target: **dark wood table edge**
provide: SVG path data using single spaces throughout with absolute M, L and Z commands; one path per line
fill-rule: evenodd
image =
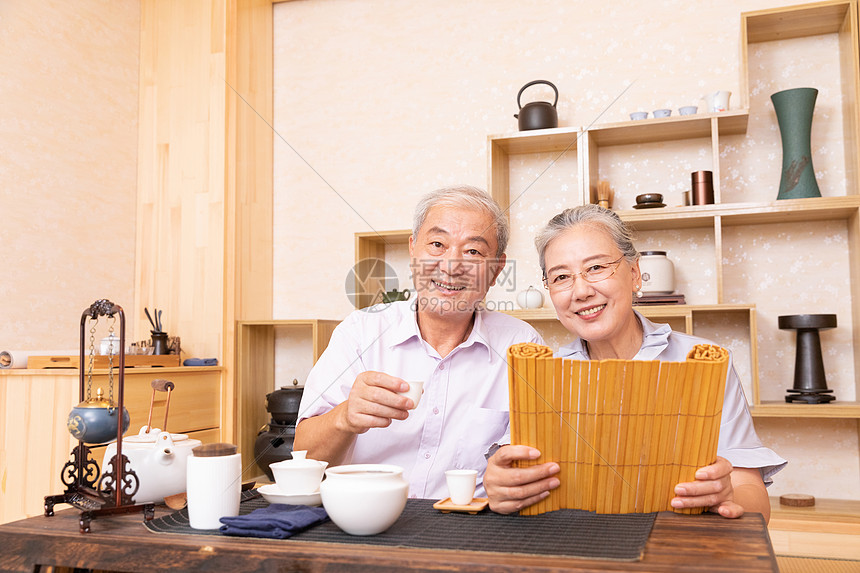
M 288 571 L 328 572 L 347 571 L 453 571 L 546 573 L 565 571 L 779 571 L 762 514 L 748 514 L 737 520 L 728 520 L 712 514 L 690 516 L 661 512 L 658 516 L 641 561 L 632 562 L 506 553 L 501 546 L 498 553 L 299 541 L 288 541 L 205 535 L 159 534 L 148 531 L 139 516 L 111 517 L 94 521 L 91 534 L 79 534 L 77 527 L 78 510 L 65 510 L 50 518 L 40 516 L 0 525 L 0 571 L 38 571 L 38 564 L 117 571 L 222 570 L 275 572 Z M 707 533 L 707 538 L 695 539 L 699 533 Z M 145 541 L 145 545 L 135 549 L 137 541 Z

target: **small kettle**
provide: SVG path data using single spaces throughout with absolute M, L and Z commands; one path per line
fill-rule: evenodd
M 519 113 L 513 116 L 518 119 L 518 126 L 520 131 L 529 130 L 553 128 L 558 127 L 558 118 L 556 106 L 558 101 L 558 90 L 551 82 L 543 80 L 535 80 L 524 85 L 519 91 L 517 98 L 517 102 L 519 109 Z M 525 89 L 536 84 L 545 84 L 551 86 L 555 93 L 555 101 L 551 104 L 547 102 L 531 102 L 522 107 L 520 101 L 521 95 Z

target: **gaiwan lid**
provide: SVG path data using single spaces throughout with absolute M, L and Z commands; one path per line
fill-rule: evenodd
M 274 466 L 282 468 L 298 469 L 299 468 L 317 468 L 321 463 L 320 461 L 307 458 L 307 450 L 292 451 L 292 459 L 283 460 L 269 465 L 270 467 Z

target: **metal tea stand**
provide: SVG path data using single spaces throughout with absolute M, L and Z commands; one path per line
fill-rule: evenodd
M 85 329 L 88 319 L 97 321 L 101 315 L 113 319 L 119 316 L 120 328 L 118 363 L 118 387 L 116 411 L 116 454 L 108 465 L 110 469 L 102 473 L 97 462 L 91 456 L 91 450 L 84 441 L 84 437 L 77 435 L 70 416 L 70 432 L 78 438 L 78 444 L 70 454 L 71 460 L 66 462 L 61 472 L 61 481 L 66 487 L 63 494 L 45 496 L 44 513 L 47 518 L 54 515 L 54 504 L 67 503 L 82 511 L 79 521 L 81 533 L 89 533 L 91 520 L 99 516 L 137 512 L 142 510 L 146 521 L 154 518 L 154 503 L 135 504 L 133 498 L 139 487 L 139 478 L 130 465 L 129 459 L 122 453 L 123 418 L 124 414 L 125 321 L 124 309 L 108 300 L 102 299 L 96 301 L 82 313 L 80 327 L 79 399 L 82 404 L 91 398 L 91 388 L 94 365 L 94 333 L 90 337 L 90 360 L 85 370 Z M 113 355 L 111 351 L 108 371 L 111 397 L 113 393 L 114 370 Z

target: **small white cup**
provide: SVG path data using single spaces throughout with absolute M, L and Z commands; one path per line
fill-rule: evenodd
M 668 117 L 672 114 L 670 109 L 657 109 L 652 112 L 653 117 L 658 118 L 663 118 Z
M 450 498 L 452 503 L 456 505 L 469 505 L 473 500 L 476 487 L 477 470 L 455 469 L 457 470 L 447 470 L 445 474 Z
M 640 111 L 638 112 L 634 112 L 630 113 L 630 116 L 631 120 L 643 120 L 647 118 L 648 114 L 648 112 Z
M 407 381 L 407 384 L 409 384 L 409 390 L 404 392 L 400 392 L 400 394 L 409 398 L 413 401 L 414 405 L 413 409 L 417 407 L 420 401 L 423 391 L 424 382 L 414 381 Z
M 697 106 L 684 106 L 679 108 L 679 114 L 683 116 L 689 115 L 693 115 L 697 113 Z

